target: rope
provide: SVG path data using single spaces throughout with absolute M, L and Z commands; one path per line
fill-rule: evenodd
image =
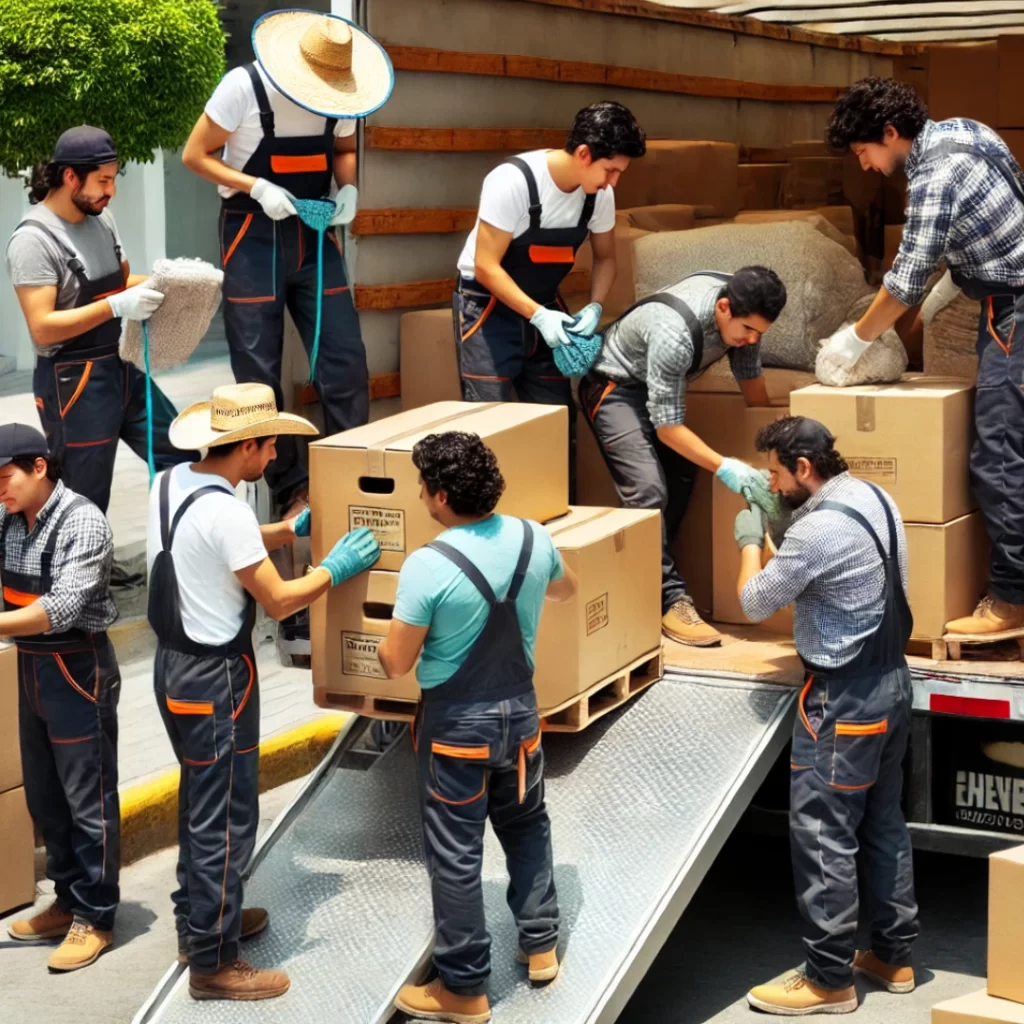
M 317 260 L 317 288 L 316 317 L 314 338 L 309 357 L 310 371 L 310 383 L 315 381 L 315 371 L 318 355 L 322 322 L 323 288 L 323 253 L 324 237 L 335 211 L 335 202 L 328 200 L 306 200 L 300 199 L 295 201 L 296 210 L 302 222 L 318 233 Z
M 150 367 L 150 347 L 148 327 L 147 321 L 142 321 L 142 329 L 146 382 L 145 406 L 146 412 L 147 460 L 149 475 L 149 486 L 152 487 L 156 472 L 154 452 L 154 437 L 152 387 L 152 379 Z

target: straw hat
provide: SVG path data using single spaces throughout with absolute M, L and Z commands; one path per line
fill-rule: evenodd
M 214 390 L 212 401 L 195 403 L 178 415 L 169 428 L 169 439 L 176 448 L 187 451 L 207 448 L 247 439 L 287 434 L 296 435 L 317 435 L 318 429 L 303 417 L 278 411 L 274 391 L 270 386 L 257 383 L 244 383 L 218 387 Z
M 312 112 L 329 118 L 366 116 L 384 104 L 389 97 L 394 85 L 393 66 L 383 47 L 355 24 L 339 16 L 304 10 L 292 9 L 271 12 L 261 17 L 253 27 L 252 42 L 257 60 L 275 87 L 294 102 Z

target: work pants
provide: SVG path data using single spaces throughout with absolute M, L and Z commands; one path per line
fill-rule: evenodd
M 281 379 L 285 308 L 290 312 L 309 357 L 316 337 L 318 272 L 317 263 L 318 234 L 295 217 L 273 222 L 263 213 L 224 208 L 219 221 L 224 284 L 224 321 L 233 374 L 237 383 L 258 382 L 273 387 L 279 409 L 286 408 Z M 340 235 L 332 229 L 323 237 L 323 267 L 320 341 L 313 382 L 323 411 L 325 436 L 366 424 L 369 412 L 368 370 L 359 321 L 347 278 Z M 277 458 L 266 468 L 265 479 L 279 505 L 283 508 L 308 486 L 308 468 L 303 464 L 295 438 L 282 435 L 277 438 Z
M 871 916 L 871 949 L 885 964 L 909 966 L 912 944 L 919 934 L 910 836 L 902 810 L 903 761 L 909 738 L 912 692 L 909 668 L 903 667 L 886 672 L 847 678 L 811 679 L 801 695 L 799 714 L 794 727 L 791 770 L 790 837 L 797 902 L 804 924 L 807 975 L 812 982 L 827 989 L 843 989 L 852 985 L 859 902 L 857 865 L 859 859 Z
M 47 875 L 54 883 L 56 899 L 60 908 L 106 932 L 112 929 L 119 899 L 120 831 L 117 752 L 117 706 L 120 693 L 120 677 L 114 649 L 105 636 L 96 634 L 92 645 L 61 652 L 18 649 L 19 705 L 19 734 L 25 793 L 29 811 L 44 840 L 47 860 Z
M 436 930 L 434 962 L 448 991 L 466 995 L 483 995 L 490 972 L 490 936 L 486 927 L 481 879 L 485 827 L 488 817 L 504 851 L 510 879 L 506 897 L 518 929 L 520 947 L 527 955 L 553 949 L 558 941 L 559 913 L 554 883 L 550 824 L 544 799 L 543 758 L 535 696 L 497 702 L 425 702 L 416 731 L 425 854 L 431 884 Z
M 595 435 L 623 506 L 629 508 L 659 509 L 662 514 L 662 607 L 665 612 L 677 601 L 687 596 L 686 585 L 674 561 L 672 547 L 689 503 L 696 476 L 697 466 L 660 441 L 648 414 L 646 385 L 642 383 L 618 384 L 592 373 L 581 380 L 579 394 L 584 413 Z
M 254 849 L 258 823 L 259 695 L 254 663 L 250 655 L 216 656 L 188 654 L 158 645 L 155 663 L 154 684 L 158 707 L 180 766 L 177 889 L 172 895 L 180 949 L 187 952 L 191 969 L 208 975 L 238 958 L 243 896 L 242 876 Z

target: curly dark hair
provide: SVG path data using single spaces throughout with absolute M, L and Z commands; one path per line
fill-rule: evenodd
M 723 289 L 721 295 L 729 300 L 731 315 L 735 317 L 760 316 L 770 322 L 774 322 L 782 312 L 787 300 L 786 287 L 776 273 L 769 268 L 757 264 L 739 269 L 732 277 Z
M 449 508 L 459 516 L 482 517 L 492 512 L 504 491 L 505 483 L 493 451 L 485 445 L 478 435 L 464 432 L 451 431 L 424 437 L 413 447 L 412 458 L 429 493 L 433 496 L 444 490 Z
M 646 134 L 627 107 L 613 101 L 605 101 L 593 104 L 579 111 L 576 115 L 565 145 L 566 152 L 573 154 L 580 145 L 588 145 L 593 160 L 607 159 L 620 155 L 636 158 L 644 156 L 646 149 Z
M 853 143 L 881 143 L 886 125 L 892 125 L 902 138 L 912 140 L 921 132 L 928 118 L 927 108 L 911 85 L 891 79 L 872 76 L 859 81 L 850 87 L 837 102 L 825 131 L 825 143 L 836 152 L 847 152 Z
M 60 164 L 53 162 L 47 162 L 36 165 L 32 170 L 29 186 L 29 201 L 32 206 L 43 201 L 51 191 L 62 187 L 64 171 L 70 167 L 83 183 L 89 174 L 99 169 L 100 164 Z
M 828 480 L 848 470 L 848 465 L 834 446 L 835 438 L 824 425 L 817 421 L 804 416 L 785 416 L 760 429 L 755 440 L 756 450 L 760 452 L 775 451 L 779 461 L 790 473 L 795 472 L 799 458 L 806 458 L 820 478 Z

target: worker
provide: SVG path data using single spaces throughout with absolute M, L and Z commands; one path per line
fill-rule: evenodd
M 467 401 L 509 401 L 516 395 L 520 401 L 567 405 L 569 410 L 570 456 L 570 494 L 575 492 L 575 407 L 569 380 L 555 364 L 552 348 L 569 343 L 566 328 L 585 338 L 593 335 L 603 314 L 603 303 L 616 279 L 614 187 L 632 160 L 646 153 L 646 136 L 628 109 L 615 102 L 600 102 L 578 111 L 563 150 L 536 150 L 511 158 L 489 173 L 483 183 L 477 220 L 458 259 L 458 284 L 453 300 L 463 398 Z M 557 290 L 573 267 L 577 251 L 589 235 L 593 256 L 589 304 L 575 317 L 569 316 Z
M 948 622 L 946 631 L 969 640 L 1024 635 L 1024 393 L 1019 386 L 1024 372 L 1024 346 L 1014 343 L 1015 328 L 1024 322 L 1024 173 L 1000 136 L 987 126 L 968 119 L 933 122 L 911 86 L 888 79 L 869 78 L 853 85 L 837 104 L 825 135 L 832 148 L 853 151 L 863 168 L 889 175 L 904 169 L 907 179 L 906 219 L 899 250 L 879 292 L 864 316 L 832 337 L 827 345 L 850 365 L 909 308 L 921 302 L 929 276 L 942 258 L 949 267 L 953 283 L 982 304 L 978 327 L 978 371 L 975 404 L 976 435 L 970 458 L 973 488 L 991 541 L 988 589 L 972 616 Z
M 720 644 L 722 635 L 699 616 L 671 551 L 691 495 L 698 467 L 709 470 L 734 491 L 751 490 L 768 493 L 764 475 L 743 462 L 715 451 L 685 424 L 687 383 L 725 354 L 748 406 L 770 405 L 761 364 L 760 339 L 784 308 L 787 290 L 773 270 L 752 265 L 732 274 L 699 271 L 637 303 L 605 331 L 597 362 L 580 384 L 580 401 L 603 454 L 621 503 L 626 507 L 660 509 L 662 516 L 662 628 L 665 635 L 683 644 L 702 647 Z
M 806 967 L 781 983 L 755 987 L 747 997 L 752 1007 L 781 1016 L 852 1012 L 858 1006 L 853 972 L 860 972 L 892 993 L 907 993 L 915 987 L 910 951 L 919 931 L 914 890 L 911 841 L 901 805 L 904 761 L 911 724 L 912 685 L 904 652 L 913 627 L 907 596 L 907 543 L 895 502 L 878 487 L 851 477 L 829 431 L 817 421 L 802 417 L 785 417 L 763 428 L 756 437 L 757 450 L 768 454 L 771 489 L 792 516 L 774 558 L 761 568 L 767 521 L 756 504 L 738 513 L 734 531 L 742 557 L 738 588 L 745 615 L 756 622 L 795 602 L 793 639 L 808 676 L 800 694 L 792 742 L 790 797 L 790 836 L 797 901 L 804 924 Z M 871 912 L 871 949 L 855 951 L 858 921 L 858 858 Z
M 504 850 L 511 881 L 507 898 L 519 933 L 519 958 L 533 983 L 549 983 L 558 973 L 559 912 L 554 884 L 550 825 L 544 799 L 543 754 L 533 677 L 536 634 L 544 600 L 563 601 L 577 593 L 577 580 L 564 564 L 547 531 L 536 523 L 493 514 L 505 484 L 494 454 L 475 434 L 451 432 L 424 437 L 412 450 L 426 510 L 445 530 L 436 541 L 413 553 L 402 565 L 390 630 L 378 649 L 381 664 L 390 679 L 403 676 L 416 664 L 422 707 L 413 729 L 417 751 L 426 859 L 431 882 L 436 930 L 434 961 L 440 977 L 429 985 L 403 987 L 394 1005 L 414 1018 L 481 1024 L 491 1017 L 485 986 L 490 972 L 490 939 L 485 923 L 481 877 L 484 831 L 488 817 Z
M 104 129 L 81 125 L 60 135 L 51 160 L 33 171 L 29 211 L 15 229 L 6 249 L 6 265 L 37 352 L 32 388 L 40 421 L 53 454 L 62 461 L 65 484 L 106 512 L 109 504 L 118 441 L 123 439 L 141 459 L 147 458 L 146 375 L 118 355 L 122 319 L 145 320 L 161 305 L 163 294 L 149 287 L 146 276 L 132 275 L 109 204 L 115 195 L 120 162 L 114 142 Z M 177 411 L 157 385 L 152 385 L 153 450 L 157 468 L 163 469 L 195 456 L 175 450 L 168 440 L 168 427 Z M 114 568 L 114 585 L 125 582 L 123 569 Z
M 212 401 L 191 405 L 171 424 L 170 439 L 183 450 L 209 449 L 204 460 L 161 473 L 151 490 L 148 527 L 150 579 L 149 621 L 158 639 L 153 680 L 158 708 L 180 766 L 178 890 L 173 894 L 180 959 L 190 965 L 189 991 L 195 999 L 255 1000 L 279 996 L 289 989 L 289 978 L 281 971 L 253 969 L 238 958 L 238 941 L 262 931 L 269 921 L 265 909 L 242 909 L 242 876 L 253 850 L 258 822 L 259 686 L 251 635 L 257 602 L 276 620 L 292 614 L 376 560 L 380 553 L 372 534 L 363 528 L 341 538 L 316 569 L 298 579 L 282 580 L 267 553 L 310 533 L 309 509 L 294 519 L 260 527 L 251 508 L 233 493 L 241 481 L 257 482 L 274 456 L 279 435 L 315 435 L 316 429 L 303 418 L 278 412 L 272 387 L 253 383 L 216 388 Z
M 221 198 L 220 241 L 224 280 L 224 321 L 234 380 L 271 385 L 279 408 L 285 408 L 281 377 L 285 310 L 290 312 L 310 360 L 317 345 L 313 382 L 322 408 L 327 435 L 367 423 L 369 402 L 366 355 L 345 264 L 344 226 L 352 221 L 357 207 L 356 119 L 380 107 L 390 95 L 394 77 L 384 49 L 356 25 L 338 16 L 300 9 L 267 13 L 257 21 L 252 36 L 256 62 L 230 70 L 210 97 L 183 150 L 184 165 L 217 186 Z M 308 474 L 293 437 L 282 437 L 276 458 L 267 468 L 267 483 L 286 519 L 294 516 L 307 504 Z M 299 218 L 296 200 L 324 200 L 336 185 L 335 208 L 322 249 L 322 283 L 318 285 L 319 233 Z
M 120 814 L 118 793 L 117 717 L 120 677 L 115 653 L 106 631 L 118 616 L 108 589 L 113 553 L 112 530 L 99 508 L 63 483 L 60 462 L 40 432 L 20 422 L 0 426 L 0 562 L 4 611 L 0 613 L 0 635 L 14 638 L 17 648 L 20 755 L 28 810 L 46 845 L 46 874 L 54 882 L 55 900 L 42 912 L 8 925 L 9 937 L 26 943 L 63 939 L 47 960 L 50 970 L 71 971 L 88 966 L 112 945 L 114 920 L 119 901 Z

